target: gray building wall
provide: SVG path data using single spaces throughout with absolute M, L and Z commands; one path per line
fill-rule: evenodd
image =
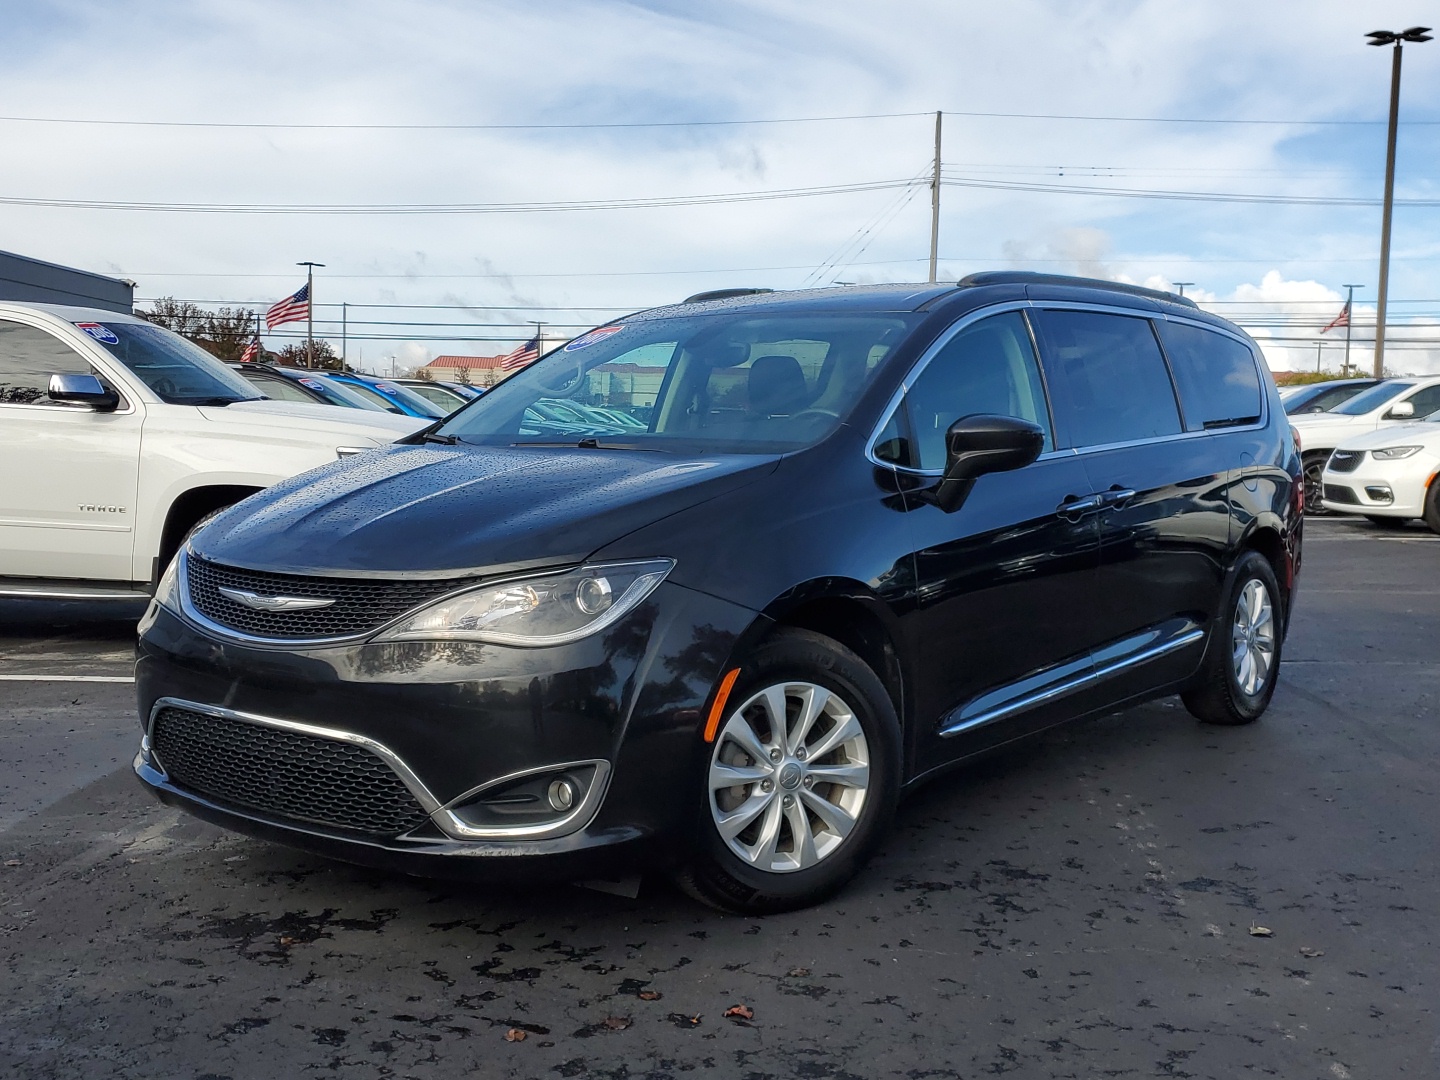
M 128 313 L 133 311 L 133 284 L 127 281 L 58 265 L 0 250 L 0 300 L 74 305 Z

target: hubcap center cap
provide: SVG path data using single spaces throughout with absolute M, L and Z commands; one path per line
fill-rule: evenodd
M 800 785 L 803 775 L 803 769 L 795 762 L 788 762 L 780 771 L 778 777 L 778 783 L 784 790 L 794 790 Z

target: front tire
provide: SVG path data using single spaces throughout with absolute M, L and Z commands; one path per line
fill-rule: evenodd
M 1378 515 L 1366 515 L 1366 519 L 1371 523 L 1376 526 L 1383 529 L 1390 530 L 1400 529 L 1408 526 L 1408 519 L 1396 517 L 1390 517 Z
M 681 889 L 703 902 L 732 913 L 769 914 L 811 906 L 835 893 L 862 868 L 889 827 L 900 792 L 901 731 L 891 699 L 877 675 L 849 649 L 818 633 L 787 628 L 774 634 L 743 665 L 698 782 L 699 821 L 695 855 L 676 877 Z
M 1304 510 L 1307 515 L 1322 516 L 1331 514 L 1323 505 L 1323 473 L 1330 454 L 1328 450 L 1305 453 L 1302 457 L 1305 506 Z
M 1187 710 L 1204 723 L 1233 726 L 1251 723 L 1263 714 L 1273 695 L 1279 671 L 1283 641 L 1281 631 L 1284 621 L 1281 593 L 1271 564 L 1259 552 L 1247 551 L 1236 564 L 1224 605 L 1213 625 L 1201 671 L 1195 686 L 1181 695 Z
M 1425 500 L 1423 517 L 1426 524 L 1433 532 L 1440 534 L 1440 478 L 1431 481 Z

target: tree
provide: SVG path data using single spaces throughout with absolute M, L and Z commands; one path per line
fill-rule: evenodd
M 460 384 L 466 386 L 470 386 L 470 368 L 467 366 L 456 368 L 456 381 Z
M 237 361 L 253 336 L 257 320 L 256 314 L 252 309 L 223 307 L 213 312 L 204 310 L 191 302 L 164 297 L 157 299 L 150 310 L 137 310 L 136 315 L 182 335 L 221 360 Z
M 313 367 L 336 370 L 345 370 L 346 366 L 330 343 L 322 339 L 314 339 L 314 360 Z M 278 353 L 278 362 L 284 366 L 307 367 L 307 349 L 304 341 L 287 345 Z

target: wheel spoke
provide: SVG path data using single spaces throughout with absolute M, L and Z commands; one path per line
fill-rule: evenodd
M 785 687 L 780 685 L 767 687 L 760 698 L 769 718 L 771 731 L 768 746 L 784 746 L 787 727 L 786 719 L 787 713 Z
M 760 765 L 750 766 L 731 765 L 720 762 L 716 762 L 711 765 L 709 781 L 711 790 L 721 790 L 759 782 L 770 776 L 772 771 L 769 767 Z
M 750 850 L 749 857 L 752 863 L 764 869 L 770 869 L 774 863 L 783 815 L 783 810 L 780 800 L 772 795 L 765 809 L 765 814 L 756 843 Z
M 747 720 L 738 712 L 733 715 L 724 728 L 719 743 L 728 740 L 734 742 L 758 765 L 769 761 L 769 752 Z
M 863 731 L 853 714 L 847 712 L 841 717 L 836 717 L 838 723 L 826 733 L 814 747 L 810 748 L 810 760 L 818 762 L 823 761 L 824 757 L 849 740 L 863 736 Z
M 794 754 L 798 748 L 804 744 L 809 733 L 831 699 L 830 693 L 822 687 L 809 684 L 800 695 L 802 706 L 793 730 L 787 733 L 786 742 L 787 753 Z
M 847 764 L 838 765 L 825 765 L 813 766 L 808 769 L 808 775 L 818 783 L 832 783 L 851 788 L 864 789 L 868 788 L 869 768 L 866 764 Z
M 715 823 L 722 837 L 727 841 L 731 841 L 763 812 L 777 801 L 774 793 L 767 793 L 752 792 L 751 796 L 735 810 L 727 814 L 716 814 Z
M 1237 680 L 1244 692 L 1248 695 L 1252 693 L 1252 684 L 1254 665 L 1250 650 L 1246 648 L 1241 659 Z
M 810 823 L 809 816 L 800 800 L 795 800 L 790 807 L 785 810 L 785 815 L 790 825 L 795 844 L 793 857 L 800 868 L 808 867 L 819 860 Z
M 848 835 L 855 825 L 855 818 L 840 806 L 832 803 L 811 791 L 805 790 L 799 794 L 807 807 L 812 811 L 824 822 L 828 829 L 842 839 Z

